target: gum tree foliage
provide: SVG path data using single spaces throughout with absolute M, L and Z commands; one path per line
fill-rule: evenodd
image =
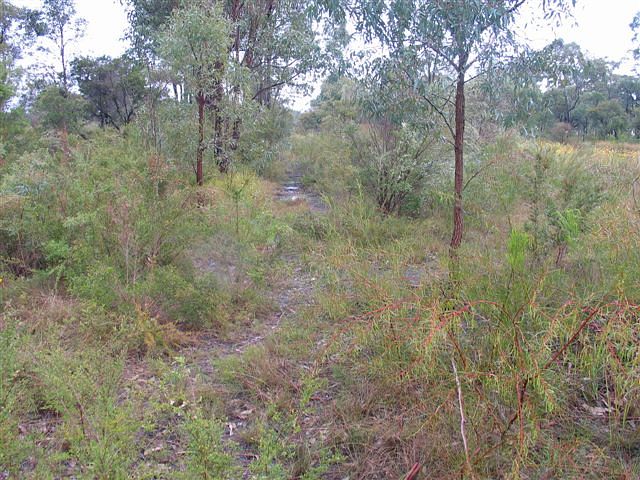
M 405 51 L 402 56 L 378 59 L 369 65 L 368 72 L 360 83 L 362 87 L 358 89 L 357 103 L 361 122 L 366 133 L 363 138 L 357 138 L 355 152 L 364 170 L 364 184 L 369 185 L 374 194 L 379 208 L 386 213 L 398 213 L 407 207 L 410 199 L 416 199 L 415 192 L 419 190 L 434 166 L 433 146 L 438 140 L 439 128 L 420 95 L 422 89 L 419 83 L 426 82 L 424 72 L 415 70 L 416 61 L 412 52 Z
M 197 2 L 158 0 L 128 0 L 132 39 L 138 55 L 156 60 L 166 54 L 167 43 L 162 40 L 177 12 L 192 9 L 197 5 L 203 9 L 217 8 L 228 25 L 228 41 L 223 42 L 227 49 L 225 61 L 213 62 L 206 68 L 217 70 L 206 75 L 220 80 L 205 96 L 205 105 L 214 130 L 212 144 L 218 168 L 223 172 L 228 169 L 233 155 L 238 147 L 244 120 L 257 118 L 262 109 L 274 107 L 279 101 L 284 88 L 307 88 L 307 75 L 321 67 L 327 59 L 319 45 L 314 22 L 323 14 L 315 3 L 298 0 L 229 0 L 217 2 L 209 0 Z M 179 101 L 188 102 L 197 96 L 197 89 L 190 82 L 194 77 L 172 67 L 173 96 Z
M 454 195 L 453 230 L 450 246 L 453 254 L 461 244 L 464 231 L 462 195 L 464 183 L 464 149 L 466 116 L 465 103 L 465 86 L 470 80 L 492 68 L 506 50 L 515 44 L 513 27 L 516 15 L 527 0 L 499 0 L 488 2 L 484 0 L 435 0 L 431 1 L 411 0 L 382 1 L 378 0 L 350 0 L 343 9 L 355 16 L 359 29 L 366 33 L 368 38 L 376 38 L 392 53 L 410 46 L 419 54 L 414 58 L 426 60 L 425 69 L 432 67 L 434 61 L 441 78 L 449 81 L 440 83 L 437 95 L 424 97 L 430 106 L 442 119 L 453 140 L 454 158 Z M 548 19 L 560 15 L 574 0 L 544 0 L 538 3 Z
M 66 157 L 68 153 L 67 134 L 70 132 L 78 132 L 87 107 L 87 102 L 80 94 L 70 92 L 65 93 L 58 85 L 49 85 L 40 91 L 34 102 L 30 114 L 33 120 L 38 124 L 46 129 L 55 130 L 59 130 L 61 135 L 60 141 L 62 142 L 60 146 L 63 150 L 63 153 Z
M 22 58 L 24 50 L 31 47 L 37 38 L 45 34 L 47 26 L 42 19 L 42 12 L 26 8 L 18 7 L 7 0 L 3 0 L 0 4 L 0 108 L 5 109 L 7 102 L 15 92 L 15 87 L 19 80 L 20 72 L 16 65 L 16 61 Z
M 74 0 L 43 0 L 42 19 L 45 26 L 44 36 L 53 44 L 57 56 L 58 66 L 53 76 L 53 84 L 45 85 L 35 102 L 35 109 L 45 126 L 58 130 L 64 158 L 68 158 L 70 153 L 68 141 L 68 131 L 79 121 L 79 114 L 84 108 L 82 101 L 78 96 L 70 91 L 69 58 L 68 46 L 76 41 L 83 35 L 86 22 L 77 16 Z
M 626 75 L 614 77 L 615 81 L 614 89 L 615 93 L 615 98 L 617 98 L 628 117 L 630 130 L 635 139 L 640 138 L 640 78 Z
M 187 7 L 175 10 L 160 39 L 159 50 L 176 75 L 182 75 L 194 92 L 198 110 L 198 138 L 195 167 L 196 182 L 199 186 L 204 184 L 203 160 L 207 142 L 205 138 L 205 109 L 208 99 L 217 94 L 222 86 L 228 58 L 231 24 L 224 18 L 220 5 L 212 5 L 205 2 L 196 2 Z
M 618 139 L 622 133 L 628 129 L 628 118 L 625 114 L 623 107 L 617 101 L 610 99 L 600 99 L 587 108 L 585 116 L 587 121 L 586 123 L 597 136 L 603 138 L 609 136 Z
M 422 87 L 416 83 L 424 81 L 422 69 L 415 69 L 417 65 L 411 51 L 407 49 L 402 55 L 377 58 L 365 64 L 359 80 L 340 76 L 340 70 L 325 79 L 318 96 L 311 104 L 312 110 L 300 115 L 299 124 L 304 130 L 327 131 L 347 141 L 351 146 L 351 154 L 359 168 L 362 184 L 375 200 L 380 211 L 386 214 L 416 213 L 420 206 L 420 192 L 424 189 L 427 178 L 431 174 L 442 143 L 440 126 L 421 98 Z
M 634 58 L 638 61 L 640 61 L 640 10 L 635 15 L 630 25 L 633 33 L 633 41 L 635 45 L 632 51 Z
M 509 128 L 518 128 L 524 136 L 536 136 L 547 127 L 553 123 L 553 115 L 544 103 L 542 91 L 540 87 L 536 56 L 530 52 L 523 52 L 507 62 L 503 68 L 489 72 L 480 81 L 480 100 L 486 106 L 489 113 L 497 124 Z
M 147 64 L 153 63 L 157 57 L 159 48 L 159 33 L 163 26 L 167 24 L 171 16 L 172 12 L 180 6 L 180 0 L 122 0 L 122 3 L 127 5 L 128 9 L 128 16 L 130 28 L 127 34 L 132 44 L 132 50 L 137 59 Z
M 251 71 L 253 83 L 251 97 L 267 103 L 276 97 L 272 94 L 287 86 L 304 87 L 304 76 L 318 67 L 322 63 L 321 48 L 317 45 L 314 24 L 325 10 L 314 3 L 297 0 L 229 0 L 219 1 L 205 0 L 197 3 L 210 7 L 214 5 L 221 9 L 221 15 L 231 24 L 229 54 L 244 67 Z M 130 28 L 129 35 L 133 42 L 136 53 L 143 56 L 157 58 L 160 46 L 160 33 L 168 23 L 174 11 L 194 6 L 194 2 L 179 0 L 128 0 Z
M 89 103 L 91 117 L 97 119 L 102 127 L 110 125 L 119 130 L 123 126 L 131 122 L 144 100 L 146 81 L 142 68 L 126 56 L 116 58 L 104 57 L 92 58 L 86 57 L 74 59 L 71 64 L 72 76 L 82 94 Z
M 13 105 L 11 101 L 15 94 L 21 78 L 21 70 L 17 67 L 16 63 L 23 55 L 24 50 L 32 45 L 36 38 L 44 33 L 44 27 L 38 11 L 25 8 L 16 7 L 13 3 L 7 0 L 1 0 L 0 5 L 0 168 L 5 164 L 5 158 L 15 150 L 18 144 L 18 140 L 26 122 L 22 109 Z
M 58 57 L 60 71 L 57 72 L 58 83 L 65 94 L 69 91 L 69 61 L 68 48 L 69 44 L 77 40 L 83 35 L 86 24 L 85 20 L 77 17 L 77 14 L 74 0 L 43 0 L 43 19 L 46 25 L 46 37 L 54 43 Z
M 614 74 L 617 64 L 598 58 L 590 58 L 575 44 L 566 44 L 558 39 L 539 51 L 528 52 L 511 62 L 506 69 L 501 69 L 498 75 L 492 75 L 489 80 L 494 100 L 490 110 L 497 112 L 496 117 L 503 120 L 505 125 L 521 127 L 526 134 L 564 132 L 568 134 L 573 130 L 584 138 L 589 137 L 600 138 L 626 136 L 637 136 L 638 109 L 640 98 L 640 79 L 632 76 Z
M 572 123 L 574 111 L 578 106 L 584 94 L 595 89 L 599 86 L 606 86 L 609 82 L 610 69 L 604 61 L 590 59 L 586 57 L 578 45 L 574 43 L 566 43 L 561 40 L 556 40 L 538 53 L 538 63 L 540 67 L 539 78 L 546 84 L 549 89 L 547 96 L 552 99 L 550 106 L 559 120 L 568 123 Z
M 13 77 L 15 74 L 13 70 L 16 61 L 20 55 L 20 47 L 18 35 L 18 30 L 22 11 L 7 1 L 3 1 L 0 5 L 0 108 L 4 110 L 8 101 L 12 96 L 14 92 L 13 85 L 15 81 Z

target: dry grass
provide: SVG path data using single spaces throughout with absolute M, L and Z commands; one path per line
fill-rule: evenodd
M 189 437 L 184 428 L 194 419 L 223 420 L 222 454 L 236 444 L 235 458 L 244 471 L 266 471 L 266 478 L 378 479 L 401 478 L 418 462 L 422 470 L 418 478 L 637 478 L 640 472 L 640 439 L 636 432 L 640 414 L 640 392 L 637 386 L 640 253 L 640 223 L 631 176 L 640 174 L 638 145 L 599 144 L 584 147 L 547 145 L 558 161 L 554 175 L 579 160 L 595 173 L 608 195 L 586 217 L 587 225 L 569 248 L 565 263 L 555 267 L 552 248 L 538 264 L 526 253 L 522 272 L 509 263 L 507 244 L 512 229 L 524 230 L 531 217 L 531 202 L 525 190 L 530 177 L 533 145 L 513 146 L 483 160 L 491 163 L 469 187 L 466 245 L 460 252 L 461 280 L 453 285 L 448 276 L 449 204 L 434 201 L 421 219 L 387 218 L 374 209 L 368 196 L 331 186 L 337 198 L 349 198 L 349 203 L 334 203 L 328 213 L 310 214 L 304 202 L 274 202 L 277 185 L 254 177 L 239 204 L 239 232 L 235 234 L 235 207 L 220 178 L 202 190 L 206 203 L 200 212 L 208 241 L 194 249 L 196 270 L 207 270 L 219 280 L 223 307 L 218 312 L 230 326 L 224 333 L 212 328 L 185 334 L 167 314 L 141 304 L 128 316 L 103 311 L 63 292 L 53 294 L 46 283 L 7 279 L 0 288 L 5 302 L 0 331 L 17 325 L 26 352 L 21 358 L 26 398 L 40 407 L 17 411 L 25 439 L 33 432 L 47 462 L 21 470 L 36 479 L 40 468 L 56 468 L 59 475 L 90 471 L 79 447 L 98 440 L 100 397 L 122 425 L 135 424 L 121 431 L 111 424 L 114 439 L 142 453 L 134 462 L 117 450 L 135 478 L 176 478 L 189 466 Z M 81 408 L 47 410 L 43 398 L 64 394 L 65 381 L 81 393 Z M 96 357 L 110 370 L 124 357 L 121 373 L 115 374 L 117 395 L 101 395 L 95 389 L 106 382 Z M 48 378 L 40 367 L 54 351 L 59 377 Z M 65 368 L 76 363 L 96 377 L 92 384 L 84 376 L 68 377 Z M 566 181 L 553 177 L 548 198 L 557 202 Z M 460 430 L 461 409 L 466 418 L 467 460 Z M 74 467 L 54 459 L 62 453 L 78 462 Z M 330 162 L 313 170 L 330 179 Z M 457 365 L 459 388 L 451 361 Z

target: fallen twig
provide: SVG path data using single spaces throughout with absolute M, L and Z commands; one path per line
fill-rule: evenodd
M 414 480 L 418 477 L 417 476 L 421 469 L 421 465 L 419 463 L 415 463 L 412 467 L 411 469 L 404 478 L 404 480 Z
M 472 467 L 469 454 L 468 445 L 465 428 L 466 422 L 464 411 L 464 407 L 461 384 L 458 373 L 456 364 L 453 356 L 451 360 L 457 388 L 459 409 L 460 413 L 460 430 L 464 448 L 466 465 L 469 472 L 472 478 L 475 478 Z

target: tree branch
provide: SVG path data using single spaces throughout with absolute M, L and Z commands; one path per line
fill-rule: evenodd
M 440 115 L 443 120 L 445 125 L 449 131 L 453 139 L 454 137 L 455 139 L 455 133 L 451 125 L 449 120 L 441 109 L 434 104 L 426 95 L 421 95 L 422 98 Z
M 464 412 L 464 407 L 462 389 L 455 360 L 452 356 L 451 360 L 457 389 L 459 410 L 460 414 L 460 431 L 463 443 L 466 465 L 469 472 L 472 478 L 475 478 L 474 472 L 471 464 L 465 428 L 466 424 L 466 418 Z
M 496 160 L 495 160 L 488 163 L 475 172 L 474 174 L 470 176 L 463 187 L 463 191 L 465 191 L 468 186 L 471 182 L 471 181 L 477 177 L 484 171 L 488 168 L 493 165 L 498 161 Z

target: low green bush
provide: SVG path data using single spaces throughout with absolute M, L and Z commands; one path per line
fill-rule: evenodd
M 188 278 L 172 266 L 156 267 L 149 273 L 144 280 L 137 284 L 135 290 L 136 302 L 158 319 L 173 322 L 191 328 L 199 328 L 215 326 L 221 327 L 224 323 L 223 312 L 223 303 L 228 300 L 216 282 L 214 277 L 210 275 L 196 278 Z

